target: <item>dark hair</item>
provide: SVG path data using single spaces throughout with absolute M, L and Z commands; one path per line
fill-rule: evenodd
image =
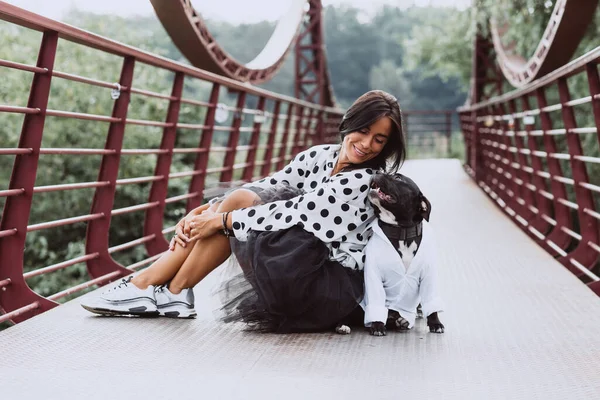
M 347 166 L 343 170 L 352 170 L 360 168 L 371 168 L 376 170 L 380 169 L 389 172 L 394 172 L 401 166 L 405 159 L 406 155 L 406 146 L 402 124 L 402 117 L 400 108 L 397 99 L 388 93 L 380 90 L 373 90 L 364 94 L 357 99 L 347 111 L 339 125 L 339 129 L 342 141 L 348 134 L 367 128 L 382 117 L 388 117 L 392 122 L 392 130 L 387 142 L 379 155 L 363 163 Z M 391 161 L 391 165 L 388 171 L 388 161 Z

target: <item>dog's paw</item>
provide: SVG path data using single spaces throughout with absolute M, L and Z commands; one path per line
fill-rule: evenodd
M 335 331 L 337 334 L 346 335 L 350 334 L 351 332 L 351 328 L 347 325 L 342 325 L 344 324 L 336 326 Z
M 433 324 L 429 325 L 429 329 L 431 333 L 444 333 L 445 328 L 443 324 L 441 323 L 435 323 L 437 324 Z
M 437 311 L 433 313 L 427 317 L 427 324 L 431 333 L 444 333 L 445 328 L 443 324 L 440 322 Z
M 401 331 L 406 331 L 410 329 L 409 326 L 410 325 L 409 321 L 404 318 L 401 316 L 398 317 L 395 322 L 396 326 L 397 329 Z
M 386 328 L 384 323 L 382 322 L 373 322 L 371 325 L 370 330 L 370 334 L 374 336 L 385 336 L 386 334 Z

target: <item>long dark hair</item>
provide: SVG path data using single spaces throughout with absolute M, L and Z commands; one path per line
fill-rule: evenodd
M 380 90 L 373 90 L 364 94 L 357 99 L 347 111 L 339 125 L 339 129 L 342 142 L 349 133 L 356 132 L 362 129 L 367 128 L 379 119 L 383 117 L 388 117 L 392 122 L 392 130 L 387 142 L 379 155 L 363 163 L 351 165 L 344 168 L 344 170 L 351 170 L 361 168 L 371 168 L 376 170 L 380 169 L 389 172 L 395 172 L 403 163 L 406 157 L 406 146 L 403 128 L 402 127 L 402 117 L 400 108 L 397 99 L 388 93 Z

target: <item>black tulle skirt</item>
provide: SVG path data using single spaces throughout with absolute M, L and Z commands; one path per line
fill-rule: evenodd
M 237 269 L 237 273 L 229 271 L 229 276 L 220 283 L 217 292 L 221 302 L 220 319 L 225 322 L 244 322 L 250 330 L 281 333 L 300 332 L 315 332 L 333 329 L 338 323 L 346 321 L 356 312 L 364 293 L 364 278 L 362 272 L 352 270 L 329 258 L 329 249 L 321 240 L 297 226 L 285 230 L 251 233 L 245 243 L 231 238 L 232 256 L 230 268 Z M 272 189 L 264 190 L 254 189 L 263 203 L 291 198 L 303 193 L 297 189 L 284 185 L 278 185 Z

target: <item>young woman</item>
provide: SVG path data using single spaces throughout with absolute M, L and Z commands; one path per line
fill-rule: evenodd
M 195 317 L 193 287 L 234 253 L 244 273 L 223 285 L 225 321 L 245 321 L 252 328 L 264 331 L 285 332 L 317 331 L 332 328 L 356 308 L 363 295 L 364 248 L 371 233 L 366 228 L 374 215 L 367 198 L 371 177 L 377 170 L 397 170 L 404 160 L 406 151 L 399 105 L 394 97 L 382 91 L 374 90 L 362 95 L 348 110 L 339 126 L 342 142 L 338 145 L 318 145 L 298 154 L 287 167 L 264 179 L 247 184 L 219 199 L 194 209 L 178 223 L 168 252 L 140 274 L 122 282 L 98 297 L 84 300 L 82 306 L 92 312 L 103 314 L 121 314 L 160 315 L 185 318 Z

